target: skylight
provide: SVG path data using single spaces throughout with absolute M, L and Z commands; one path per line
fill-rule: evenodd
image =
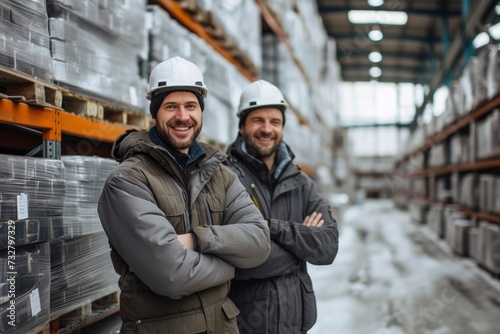
M 397 25 L 405 25 L 408 19 L 408 15 L 402 11 L 392 11 L 370 10 L 350 10 L 348 13 L 348 18 L 351 23 L 356 24 L 374 24 Z

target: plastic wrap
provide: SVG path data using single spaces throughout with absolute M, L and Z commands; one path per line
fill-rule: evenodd
M 257 3 L 253 0 L 220 1 L 195 0 L 198 5 L 213 21 L 220 26 L 229 37 L 239 51 L 247 56 L 259 72 L 262 66 L 261 31 L 261 13 Z
M 460 184 L 460 199 L 459 203 L 467 207 L 474 209 L 476 208 L 478 203 L 477 192 L 477 185 L 478 179 L 477 174 L 473 173 L 469 173 L 462 176 Z
M 212 140 L 218 143 L 218 144 L 229 145 L 231 141 L 235 139 L 234 137 L 230 137 L 229 129 L 234 125 L 230 123 L 232 110 L 230 105 L 213 94 L 206 99 L 205 110 L 203 113 L 203 127 L 200 135 L 205 139 Z
M 469 150 L 469 140 L 468 136 L 459 132 L 454 134 L 451 138 L 450 143 L 451 155 L 450 157 L 452 165 L 460 164 L 464 164 L 468 162 L 469 156 L 470 155 Z
M 49 43 L 49 34 L 47 26 L 47 13 L 45 1 L 39 0 L 28 1 L 14 0 L 8 0 L 0 2 L 0 65 L 19 71 L 46 81 L 52 81 L 53 75 Z
M 140 59 L 146 59 L 146 28 L 144 24 L 145 6 L 142 0 L 120 1 L 121 5 L 116 3 L 112 13 L 108 8 L 103 8 L 101 2 L 93 1 L 59 1 L 53 0 L 48 2 L 50 41 L 50 47 L 52 55 L 55 80 L 65 84 L 72 88 L 76 88 L 96 94 L 106 99 L 130 106 L 137 112 L 145 111 L 146 78 L 141 77 Z
M 118 164 L 115 160 L 111 159 L 92 156 L 62 156 L 61 160 L 64 164 L 65 170 L 66 193 L 63 210 L 63 218 L 64 238 L 71 238 L 103 231 L 97 211 L 97 203 L 108 175 Z
M 453 229 L 453 243 L 452 245 L 454 252 L 462 256 L 469 256 L 468 251 L 469 247 L 468 243 L 469 229 L 473 226 L 473 222 L 469 219 L 458 218 L 454 220 Z
M 485 227 L 485 232 L 484 259 L 484 263 L 487 269 L 496 274 L 500 274 L 500 226 L 498 225 L 489 223 Z
M 481 212 L 493 213 L 495 211 L 496 197 L 496 188 L 495 190 L 496 183 L 496 179 L 497 179 L 496 175 L 488 174 L 479 174 L 479 185 L 478 189 L 479 197 L 479 202 L 478 207 Z
M 170 16 L 164 9 L 156 5 L 149 5 L 147 8 L 147 24 L 149 36 L 149 60 L 150 64 L 149 68 L 150 72 L 158 63 L 175 56 L 180 56 L 184 58 L 192 58 L 193 41 L 199 39 L 196 35 L 188 30 L 173 19 Z M 200 66 L 197 61 L 197 65 Z
M 476 261 L 479 261 L 479 228 L 474 226 L 468 229 L 468 253 L 470 257 Z
M 50 250 L 48 241 L 32 245 L 15 246 L 15 261 L 13 269 L 10 267 L 12 263 L 7 250 L 0 250 L 0 333 L 28 333 L 30 329 L 34 328 L 49 321 L 50 299 L 50 281 L 51 277 L 50 264 Z M 16 327 L 12 326 L 14 323 Z
M 431 147 L 429 151 L 429 158 L 428 163 L 429 167 L 437 167 L 445 165 L 447 162 L 446 160 L 445 147 L 444 143 L 438 143 Z
M 426 222 L 427 210 L 428 212 L 429 207 L 428 205 L 422 202 L 416 201 L 411 201 L 409 204 L 409 210 L 410 216 L 412 221 L 418 224 L 425 224 Z
M 444 211 L 443 204 L 437 203 L 431 205 L 427 214 L 427 223 L 432 231 L 440 238 L 444 237 L 445 232 L 444 219 Z
M 42 242 L 62 235 L 62 225 L 63 205 L 65 193 L 64 168 L 62 162 L 58 160 L 9 155 L 0 155 L 0 249 L 7 248 L 8 241 L 9 221 L 13 221 L 15 226 L 15 242 L 16 246 Z
M 449 205 L 445 207 L 444 216 L 444 226 L 445 230 L 444 233 L 444 237 L 448 245 L 453 249 L 455 242 L 456 237 L 455 233 L 456 231 L 455 226 L 455 222 L 458 220 L 466 219 L 464 213 L 460 211 L 456 205 Z
M 110 249 L 108 239 L 104 232 L 100 232 L 67 240 L 52 240 L 50 244 L 51 252 L 51 269 L 52 273 L 50 303 L 50 313 L 52 320 L 75 309 L 119 290 L 118 285 L 118 276 L 114 271 L 110 257 Z
M 500 155 L 500 139 L 499 135 L 500 127 L 500 110 L 496 109 L 490 113 L 484 118 L 476 121 L 476 136 L 477 136 L 476 140 L 477 144 L 476 149 L 476 158 L 481 159 L 496 157 Z
M 500 44 L 498 44 L 489 46 L 489 52 L 488 67 L 486 77 L 487 93 L 487 97 L 490 99 L 497 95 L 500 91 Z

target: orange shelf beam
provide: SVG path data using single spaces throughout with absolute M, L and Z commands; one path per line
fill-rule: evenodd
M 234 65 L 249 81 L 254 81 L 258 78 L 254 75 L 238 61 L 235 58 L 232 54 L 228 51 L 217 41 L 206 32 L 204 26 L 198 22 L 197 22 L 182 8 L 178 2 L 171 0 L 151 0 L 150 2 L 160 6 L 166 10 L 185 27 L 203 39 L 215 49 L 219 53 Z
M 397 163 L 400 163 L 412 156 L 428 149 L 437 143 L 445 139 L 449 136 L 461 129 L 465 127 L 477 119 L 485 115 L 500 106 L 500 95 L 497 95 L 496 97 L 478 107 L 467 115 L 458 120 L 457 122 L 443 130 L 443 131 L 435 135 L 418 148 L 409 153 L 404 155 Z
M 62 111 L 51 108 L 34 106 L 5 99 L 0 99 L 0 122 L 15 125 L 25 126 L 42 130 L 42 140 L 51 140 L 61 142 L 62 133 L 109 143 L 114 142 L 117 137 L 129 128 L 119 124 L 115 124 L 100 120 L 86 118 Z
M 66 112 L 62 112 L 59 114 L 60 128 L 62 133 L 93 140 L 111 143 L 114 142 L 117 137 L 125 132 L 128 128 L 122 125 L 107 122 L 95 119 L 85 118 Z
M 474 171 L 478 170 L 496 168 L 500 168 L 500 158 L 494 158 L 490 159 L 471 163 L 456 165 L 430 168 L 425 170 L 419 170 L 409 174 L 409 177 L 420 177 L 441 175 L 449 173 L 456 172 Z
M 464 207 L 461 207 L 461 209 L 466 215 L 476 217 L 480 219 L 488 220 L 489 221 L 500 225 L 500 216 L 492 214 L 480 212 Z
M 5 99 L 0 99 L 0 122 L 15 125 L 19 125 L 38 129 L 42 130 L 42 139 L 44 140 L 61 141 L 61 133 L 58 126 L 58 116 L 60 111 L 52 108 L 33 106 L 24 103 L 20 103 Z

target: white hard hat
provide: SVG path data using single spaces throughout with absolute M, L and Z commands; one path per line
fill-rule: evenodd
M 237 116 L 240 117 L 247 111 L 248 111 L 263 107 L 275 107 L 283 111 L 285 111 L 288 106 L 280 89 L 267 81 L 261 79 L 251 83 L 242 92 L 240 99 Z
M 195 92 L 201 94 L 203 98 L 206 98 L 208 94 L 208 90 L 205 86 L 203 76 L 199 68 L 191 62 L 181 57 L 174 57 L 160 63 L 152 70 L 149 82 L 149 88 L 146 97 L 149 101 L 158 94 L 171 91 L 183 90 Z

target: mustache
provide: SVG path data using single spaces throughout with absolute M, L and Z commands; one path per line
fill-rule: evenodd
M 170 126 L 180 126 L 191 127 L 195 126 L 195 123 L 191 122 L 192 121 L 185 122 L 177 120 L 176 120 L 169 123 Z

